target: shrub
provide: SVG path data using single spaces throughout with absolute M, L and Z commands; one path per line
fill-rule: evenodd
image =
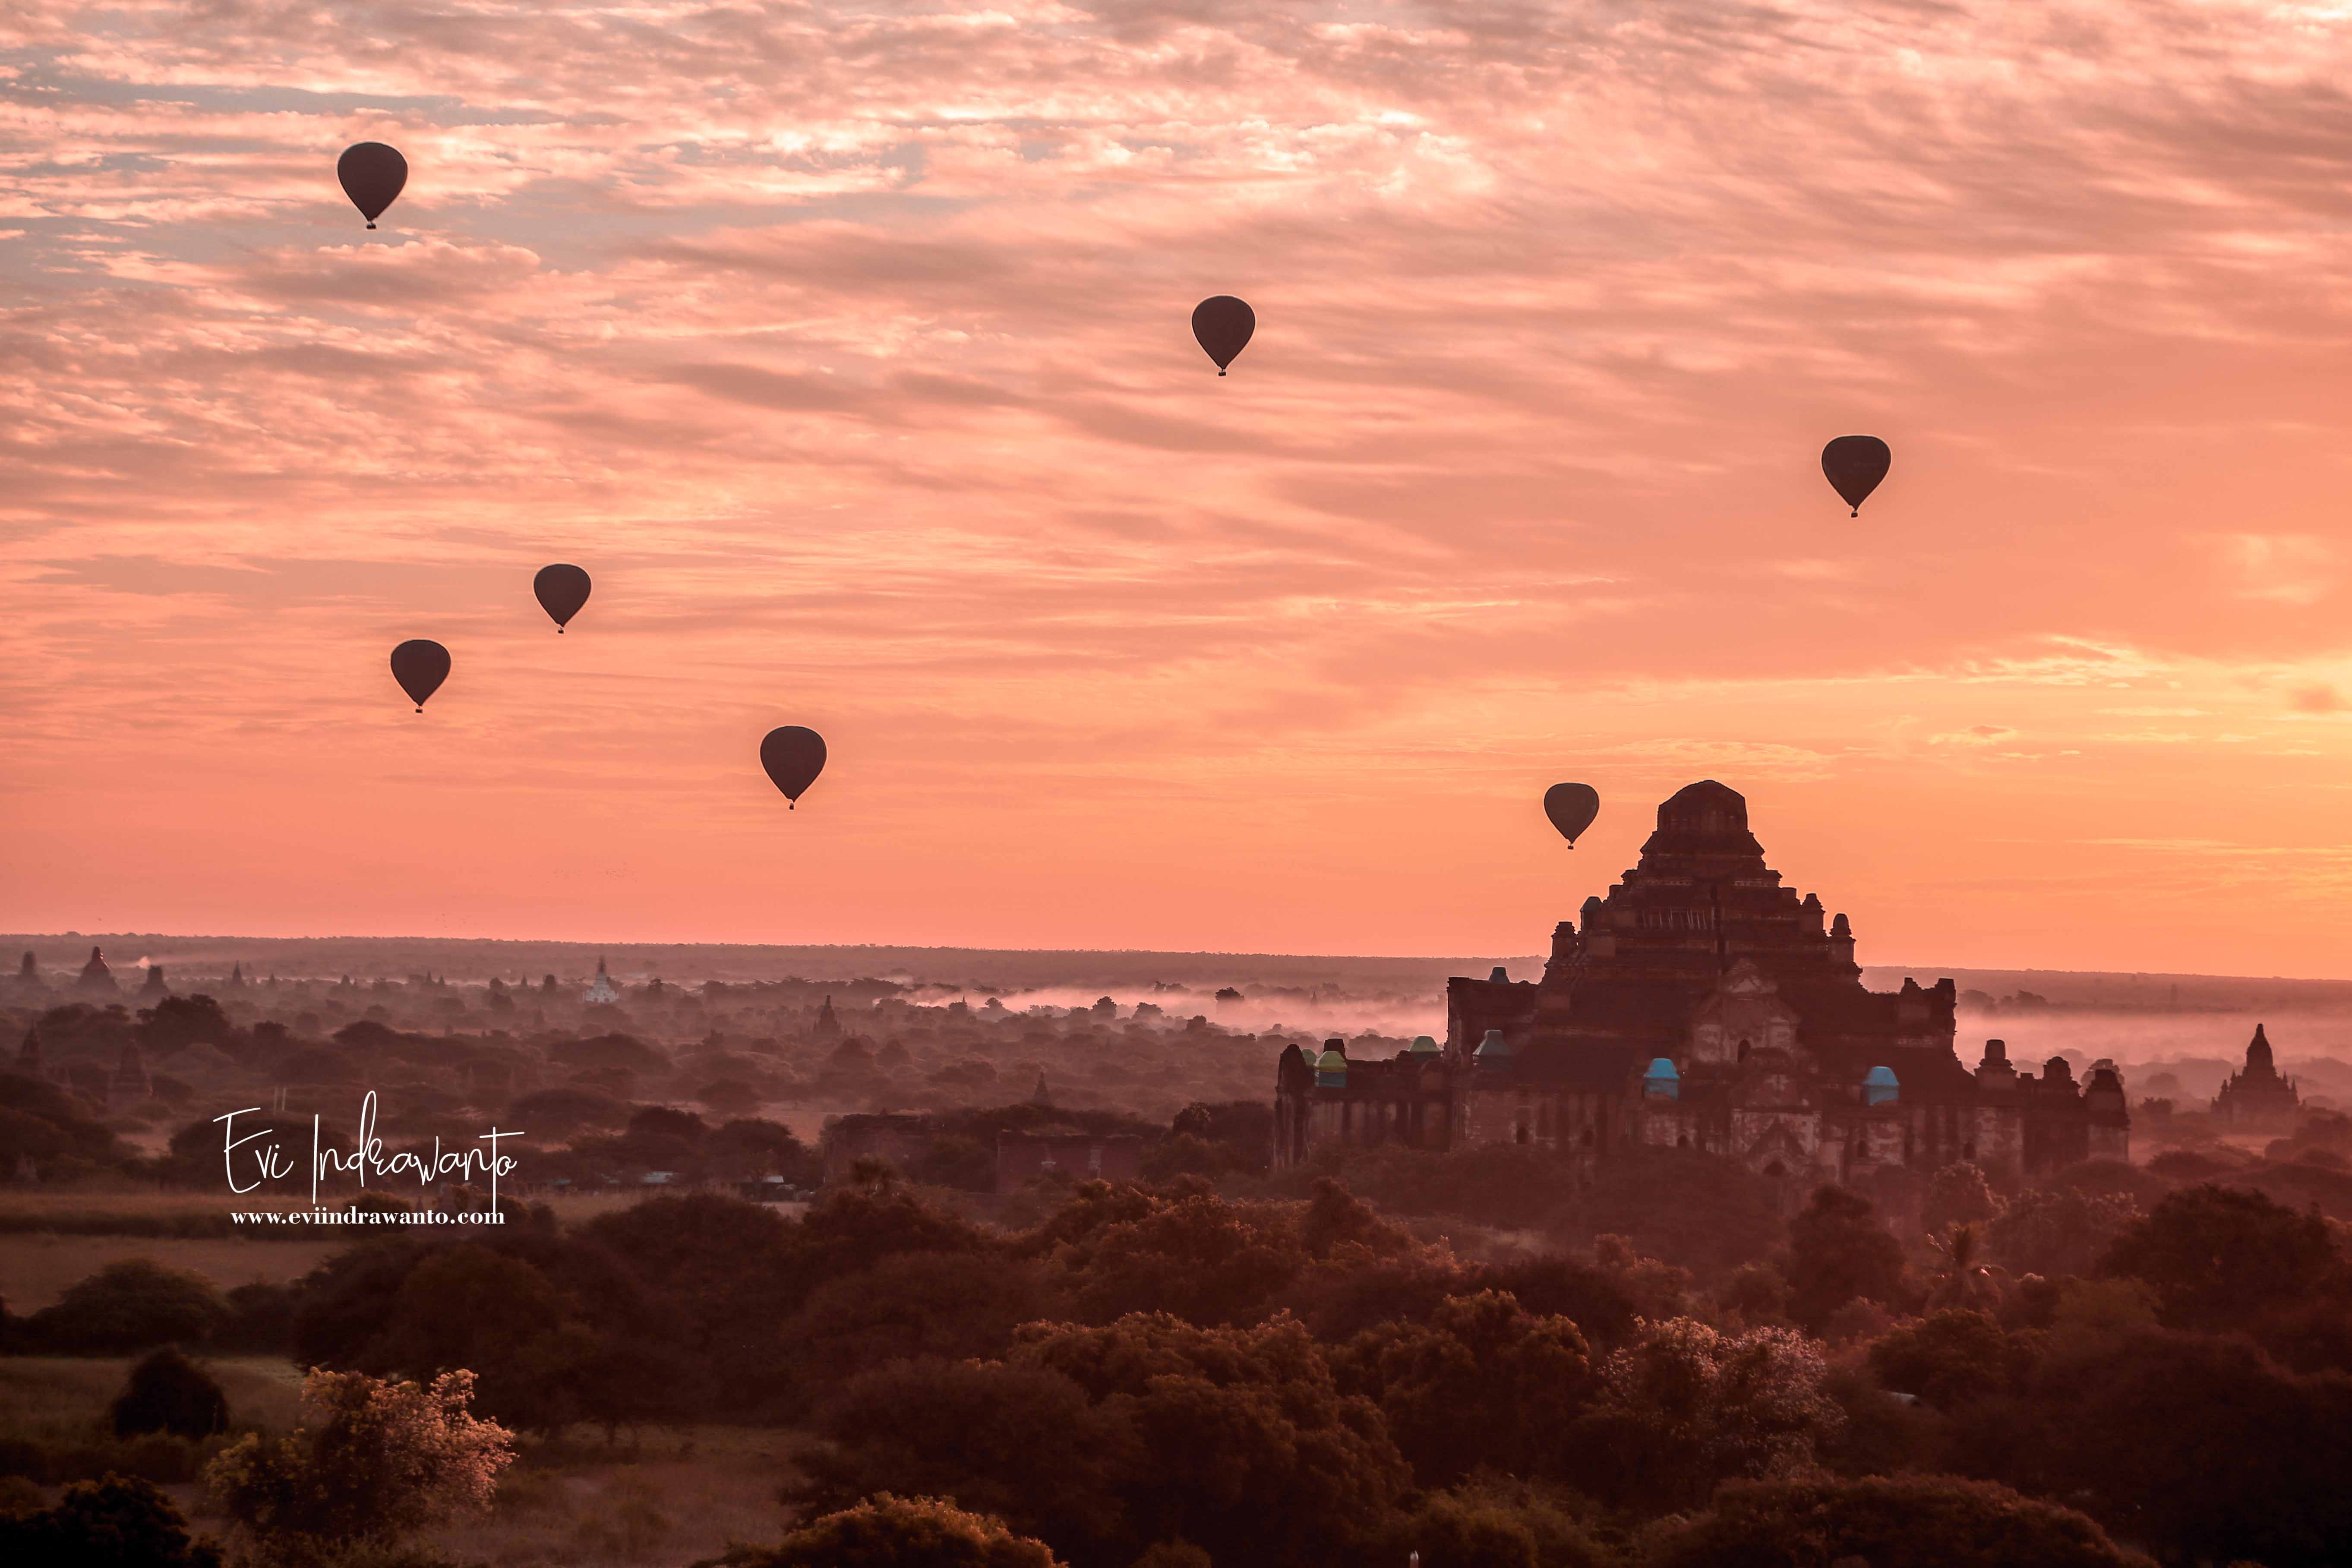
M 113 1431 L 120 1437 L 160 1431 L 195 1440 L 226 1429 L 229 1411 L 224 1392 L 211 1376 L 173 1348 L 167 1347 L 152 1352 L 133 1369 L 123 1391 L 113 1402 L 110 1411 Z
M 178 1509 L 157 1489 L 147 1481 L 110 1475 L 100 1480 L 69 1485 L 55 1506 L 36 1511 L 0 1515 L 0 1559 L 15 1568 L 221 1568 L 222 1555 L 211 1543 L 192 1542 Z
M 305 1382 L 304 1401 L 317 1423 L 278 1440 L 249 1435 L 217 1456 L 205 1470 L 204 1480 L 219 1508 L 255 1538 L 264 1560 L 293 1561 L 345 1542 L 388 1542 L 444 1519 L 488 1507 L 499 1474 L 513 1459 L 510 1433 L 468 1414 L 474 1382 L 470 1372 L 446 1373 L 429 1386 L 377 1380 L 361 1373 L 313 1371 Z
M 1042 1542 L 1014 1534 L 998 1519 L 967 1511 L 944 1500 L 900 1497 L 884 1492 L 850 1508 L 824 1516 L 791 1534 L 773 1549 L 740 1549 L 717 1561 L 730 1568 L 1059 1568 L 1058 1560 Z
M 2147 1559 L 2116 1546 L 2093 1520 L 2062 1506 L 2025 1499 L 2000 1486 L 1955 1479 L 1904 1476 L 1843 1482 L 1823 1480 L 1727 1486 L 1706 1513 L 1663 1535 L 1651 1560 L 1656 1568 L 1830 1568 L 1841 1562 L 1864 1561 L 1874 1568 L 2005 1568 L 2027 1563 L 2042 1568 L 2150 1568 Z

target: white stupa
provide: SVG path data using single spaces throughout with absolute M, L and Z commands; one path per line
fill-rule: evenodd
M 585 996 L 585 1001 L 590 1005 L 619 1003 L 620 995 L 608 978 L 604 958 L 600 955 L 594 979 Z

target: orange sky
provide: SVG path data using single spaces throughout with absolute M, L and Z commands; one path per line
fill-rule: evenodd
M 1702 775 L 1744 790 L 1773 864 L 1853 920 L 1865 962 L 2352 974 L 2352 637 L 2347 637 L 2347 348 L 2352 348 L 2352 22 L 2342 6 L 2280 5 L 1269 5 L 1261 0 L 754 6 L 19 4 L 0 18 L 0 927 L 1375 952 L 1528 951 L 1633 858 L 1660 798 Z M 335 153 L 364 138 L 405 151 L 411 187 L 372 235 L 333 184 Z M 1820 445 L 1848 430 L 1885 437 L 1894 474 L 1854 521 L 1819 476 Z M 781 722 L 820 729 L 833 762 L 793 814 L 756 769 L 758 738 Z M 1259 336 L 1222 382 L 1188 338 L 1190 306 L 1217 291 L 1253 301 Z M 398 697 L 384 658 L 406 637 L 446 642 L 457 670 L 421 719 Z M 596 596 L 560 640 L 529 596 L 532 572 L 556 559 L 587 567 Z M 1563 777 L 1600 788 L 1602 817 L 1573 855 L 1543 825 L 1540 791 Z

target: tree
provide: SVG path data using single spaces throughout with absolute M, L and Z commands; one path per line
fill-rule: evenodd
M 32 1315 L 26 1328 L 34 1342 L 72 1353 L 119 1354 L 172 1343 L 194 1345 L 207 1342 L 227 1321 L 231 1310 L 214 1286 L 203 1277 L 141 1258 L 114 1262 L 69 1288 L 57 1303 Z
M 1606 1162 L 1570 1208 L 1570 1240 L 1580 1244 L 1601 1235 L 1622 1235 L 1643 1254 L 1690 1270 L 1710 1280 L 1745 1263 L 1762 1258 L 1780 1243 L 1786 1229 L 1774 1206 L 1769 1184 L 1738 1162 L 1699 1151 L 1643 1147 L 1625 1151 Z
M 1381 1407 L 1393 1438 L 1424 1487 L 1454 1481 L 1482 1467 L 1525 1477 L 1553 1468 L 1558 1436 L 1581 1411 L 1591 1382 L 1588 1348 L 1576 1325 L 1565 1318 L 1532 1316 L 1508 1295 L 1488 1290 L 1443 1300 L 1423 1322 L 1389 1322 L 1360 1335 L 1333 1359 L 1341 1387 L 1369 1394 Z
M 1134 1314 L 1102 1328 L 1036 1323 L 1024 1327 L 1011 1360 L 1069 1376 L 1103 1407 L 1126 1412 L 1140 1444 L 1140 1463 L 1129 1472 L 1124 1489 L 1135 1551 L 1150 1541 L 1181 1539 L 1201 1545 L 1222 1568 L 1327 1563 L 1343 1544 L 1393 1509 L 1411 1476 L 1370 1401 L 1340 1393 L 1322 1352 L 1301 1325 L 1286 1317 L 1249 1327 L 1206 1328 L 1153 1312 Z
M 191 1542 L 181 1511 L 158 1488 L 146 1481 L 110 1474 L 100 1480 L 68 1485 L 55 1506 L 22 1514 L 0 1514 L 0 1559 L 15 1568 L 222 1568 L 223 1555 L 211 1542 Z
M 2036 1568 L 2154 1568 L 2147 1559 L 2116 1546 L 2093 1520 L 2066 1508 L 2029 1500 L 1997 1485 L 1944 1477 L 1903 1476 L 1843 1481 L 1823 1479 L 1730 1485 L 1717 1496 L 1709 1512 L 1671 1530 L 1657 1542 L 1650 1562 L 1657 1568 L 1833 1568 L 1841 1563 L 1867 1563 L 1871 1568 L 2006 1568 L 2031 1563 Z
M 0 1071 L 0 1167 L 15 1173 L 21 1160 L 30 1158 L 44 1175 L 57 1174 L 56 1162 L 103 1163 L 117 1161 L 123 1153 L 112 1131 L 83 1113 L 84 1108 L 59 1087 L 47 1080 Z
M 886 1492 L 850 1508 L 824 1515 L 789 1535 L 775 1548 L 740 1550 L 718 1560 L 726 1568 L 1060 1568 L 1060 1562 L 1042 1542 L 1014 1534 L 1001 1520 L 965 1510 L 940 1498 L 903 1498 Z
M 627 1106 L 605 1095 L 570 1086 L 559 1086 L 522 1095 L 509 1103 L 507 1114 L 538 1135 L 559 1140 L 584 1128 L 609 1128 L 620 1125 L 629 1114 Z
M 2310 1568 L 2352 1561 L 2352 1501 L 2341 1481 L 2352 1466 L 2352 1381 L 2335 1372 L 2303 1377 L 2284 1371 L 2243 1338 L 2144 1329 L 2119 1336 L 2100 1353 L 2046 1361 L 2032 1390 L 2034 1416 L 2008 1449 L 2036 1490 L 2083 1500 L 2085 1509 L 2174 1561 L 2255 1559 L 2272 1568 Z
M 1626 1505 L 1656 1511 L 1701 1504 L 1720 1480 L 1784 1475 L 1812 1461 L 1817 1446 L 1838 1431 L 1843 1413 L 1824 1390 L 1827 1368 L 1817 1343 L 1790 1330 L 1766 1327 L 1730 1336 L 1689 1318 L 1651 1324 L 1640 1339 L 1612 1355 L 1601 1369 L 1601 1395 L 1593 1413 L 1579 1423 L 1575 1442 L 1587 1480 Z
M 1003 1355 L 1019 1324 L 1046 1316 L 1049 1298 L 1038 1263 L 986 1254 L 903 1253 L 882 1258 L 873 1268 L 819 1285 L 782 1331 L 782 1352 L 803 1394 L 817 1395 L 890 1361 L 931 1356 L 951 1361 Z
M 2142 1279 L 2158 1293 L 2160 1321 L 2168 1326 L 2221 1331 L 2244 1328 L 2266 1309 L 2308 1299 L 2342 1271 L 2326 1221 L 2315 1213 L 2299 1215 L 2259 1194 L 2208 1184 L 2171 1193 L 2152 1212 L 2117 1237 L 2100 1263 L 2102 1273 Z
M 800 1468 L 809 1479 L 792 1497 L 809 1510 L 845 1510 L 870 1493 L 935 1494 L 1003 1518 L 1013 1530 L 1055 1542 L 1066 1553 L 1127 1535 L 1120 1488 L 1136 1463 L 1139 1440 L 1126 1410 L 1099 1408 L 1075 1381 L 1046 1367 L 1003 1363 L 926 1360 L 895 1363 L 852 1379 L 818 1423 L 825 1443 L 800 1457 Z
M 763 1119 L 738 1119 L 728 1121 L 704 1140 L 704 1153 L 720 1174 L 743 1181 L 774 1173 L 793 1184 L 815 1185 L 822 1178 L 822 1167 L 815 1155 L 784 1124 Z
M 1987 1260 L 1985 1229 L 1981 1222 L 1956 1223 L 1927 1237 L 1928 1247 L 1937 1259 L 1937 1277 L 1927 1295 L 1931 1306 L 1989 1306 L 1998 1308 L 2002 1293 L 1999 1273 Z
M 1611 1265 L 1589 1264 L 1562 1254 L 1546 1254 L 1484 1267 L 1475 1277 L 1483 1287 L 1510 1293 L 1531 1313 L 1570 1318 L 1593 1345 L 1615 1346 L 1633 1335 L 1645 1303 L 1636 1301 L 1633 1291 L 1658 1282 L 1654 1278 L 1614 1267 L 1618 1254 L 1611 1252 Z
M 1369 1560 L 1389 1563 L 1406 1563 L 1416 1552 L 1423 1563 L 1442 1568 L 1600 1568 L 1613 1559 L 1598 1547 L 1575 1520 L 1549 1498 L 1528 1488 L 1483 1484 L 1426 1494 L 1411 1512 L 1401 1515 L 1381 1536 L 1381 1550 Z
M 1938 1409 L 1948 1409 L 2008 1390 L 2016 1357 L 2009 1337 L 1994 1321 L 1978 1310 L 1948 1310 L 1886 1334 L 1870 1345 L 1867 1361 L 1884 1388 L 1914 1395 Z
M 2000 1198 L 1993 1193 L 1983 1170 L 1972 1163 L 1962 1163 L 1942 1167 L 1932 1174 L 1923 1205 L 1921 1219 L 1931 1236 L 1946 1235 L 1953 1226 L 1982 1224 L 1998 1217 L 2005 1209 Z
M 272 1439 L 252 1433 L 215 1457 L 202 1478 L 218 1507 L 253 1536 L 264 1562 L 298 1562 L 345 1542 L 390 1542 L 434 1523 L 488 1507 L 500 1472 L 514 1459 L 511 1433 L 469 1414 L 474 1382 L 470 1372 L 446 1373 L 429 1384 L 381 1381 L 362 1373 L 312 1371 L 304 1383 L 307 1423 L 289 1436 Z
M 1886 1303 L 1900 1296 L 1903 1272 L 1903 1248 L 1878 1221 L 1874 1205 L 1861 1194 L 1837 1185 L 1824 1185 L 1815 1190 L 1809 1205 L 1790 1223 L 1788 1278 L 1791 1291 L 1790 1316 L 1816 1333 L 1834 1310 L 1858 1298 Z
M 2096 1194 L 2071 1187 L 2032 1191 L 2011 1201 L 2003 1214 L 1990 1222 L 1989 1231 L 1994 1255 L 2015 1275 L 2036 1274 L 2048 1279 L 2090 1275 L 2116 1237 L 2139 1215 L 2136 1201 L 2128 1196 Z
M 1387 1517 L 1409 1482 L 1409 1472 L 1370 1401 L 1339 1392 L 1320 1351 L 1300 1325 L 1286 1319 L 1248 1328 L 1201 1328 L 1164 1314 L 1136 1315 L 1101 1328 L 1033 1322 L 1003 1361 L 898 1363 L 853 1381 L 820 1423 L 827 1443 L 801 1460 L 812 1482 L 795 1500 L 823 1510 L 878 1490 L 933 1493 L 1004 1518 L 1014 1531 L 1038 1536 L 1073 1562 L 1124 1565 L 1157 1542 L 1196 1542 L 1222 1568 L 1320 1563 Z
M 883 1257 L 904 1252 L 980 1252 L 996 1249 L 996 1239 L 966 1218 L 934 1205 L 893 1182 L 862 1184 L 832 1190 L 802 1218 L 796 1235 L 801 1285 L 790 1304 L 794 1305 L 817 1283 L 872 1266 Z
M 227 1048 L 239 1034 L 216 1000 L 206 994 L 184 996 L 166 995 L 152 1008 L 141 1009 L 133 1034 L 151 1060 L 194 1044 L 206 1044 Z
M 825 1275 L 824 1259 L 814 1256 L 803 1229 L 767 1205 L 708 1194 L 653 1199 L 597 1218 L 582 1228 L 582 1240 L 618 1260 L 664 1304 L 676 1351 L 701 1365 L 727 1370 L 712 1391 L 722 1409 L 758 1410 L 782 1397 L 790 1381 L 775 1328 Z
M 470 1242 L 440 1251 L 420 1262 L 402 1282 L 382 1336 L 364 1354 L 372 1370 L 423 1379 L 465 1368 L 478 1379 L 480 1407 L 489 1417 L 529 1429 L 551 1430 L 581 1415 L 583 1389 L 598 1350 L 594 1332 L 571 1317 L 549 1279 L 530 1263 Z
M 227 1429 L 228 1411 L 226 1397 L 216 1381 L 173 1348 L 166 1347 L 151 1353 L 133 1369 L 124 1389 L 110 1405 L 110 1419 L 118 1437 L 162 1431 L 196 1440 Z
M 1143 1196 L 1133 1217 L 1117 1217 L 1057 1249 L 1054 1259 L 1086 1321 L 1109 1322 L 1131 1312 L 1162 1310 L 1202 1325 L 1241 1322 L 1261 1315 L 1271 1298 L 1297 1274 L 1307 1258 L 1286 1217 L 1269 1205 L 1228 1205 L 1205 1191 L 1188 1191 L 1171 1197 Z
M 994 1150 L 975 1138 L 955 1134 L 944 1134 L 933 1140 L 929 1149 L 916 1161 L 910 1174 L 914 1180 L 929 1184 L 977 1192 L 993 1191 L 996 1176 Z

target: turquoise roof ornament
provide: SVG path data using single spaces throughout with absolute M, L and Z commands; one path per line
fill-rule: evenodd
M 1864 1104 L 1872 1106 L 1897 1101 L 1899 1095 L 1899 1081 L 1889 1067 L 1882 1065 L 1872 1068 L 1863 1081 Z
M 1347 1080 L 1348 1062 L 1339 1042 L 1332 1041 L 1315 1062 L 1317 1087 L 1332 1088 L 1345 1088 Z
M 1652 1060 L 1643 1073 L 1643 1093 L 1645 1097 L 1673 1100 L 1679 1099 L 1679 1073 L 1671 1058 L 1660 1057 Z

